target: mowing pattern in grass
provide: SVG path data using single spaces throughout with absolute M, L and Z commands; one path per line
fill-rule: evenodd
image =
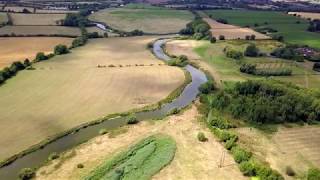
M 164 167 L 170 163 L 173 158 L 175 154 L 176 148 L 176 143 L 171 137 L 163 135 L 155 135 L 142 140 L 127 150 L 120 153 L 111 159 L 105 162 L 97 168 L 91 172 L 88 176 L 83 179 L 88 180 L 111 179 L 135 179 L 144 180 L 149 179 L 158 172 Z
M 11 13 L 9 14 L 12 20 L 14 26 L 15 25 L 61 25 L 61 20 L 63 20 L 64 19 L 66 15 L 64 14 L 33 14 L 15 13 Z
M 136 9 L 131 7 L 129 8 L 123 8 L 109 9 L 103 10 L 94 14 L 89 17 L 90 20 L 103 22 L 116 29 L 126 31 L 131 31 L 137 29 L 141 30 L 148 33 L 172 33 L 179 32 L 183 28 L 184 28 L 187 23 L 193 19 L 193 16 L 191 12 L 180 10 L 173 10 L 161 8 L 153 8 L 147 7 L 140 9 Z
M 222 18 L 227 20 L 231 24 L 242 26 L 247 26 L 254 27 L 257 23 L 258 27 L 253 28 L 256 29 L 268 27 L 274 29 L 278 31 L 275 35 L 279 35 L 284 36 L 284 41 L 291 43 L 296 43 L 309 45 L 315 47 L 320 48 L 320 34 L 316 33 L 308 32 L 307 29 L 309 24 L 306 20 L 279 12 L 264 11 L 232 10 L 215 10 L 211 11 L 206 11 L 207 14 L 212 15 L 213 18 L 217 19 Z

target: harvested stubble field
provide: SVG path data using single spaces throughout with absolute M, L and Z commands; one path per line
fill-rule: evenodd
M 0 12 L 0 26 L 2 23 L 6 23 L 8 20 L 7 14 L 5 13 Z
M 277 33 L 272 33 L 272 35 L 280 35 L 284 37 L 284 41 L 291 43 L 304 44 L 318 48 L 320 48 L 320 33 L 308 32 L 307 30 L 309 23 L 308 21 L 300 18 L 289 15 L 283 12 L 265 11 L 238 10 L 210 10 L 205 12 L 209 15 L 216 19 L 222 18 L 227 20 L 229 24 L 237 25 L 242 27 L 249 26 L 254 29 L 263 28 L 270 28 L 274 29 L 278 31 Z M 255 28 L 255 24 L 259 26 Z M 297 23 L 298 20 L 301 23 Z
M 33 60 L 38 52 L 43 52 L 47 54 L 53 52 L 54 47 L 59 44 L 63 44 L 69 46 L 70 46 L 73 40 L 72 38 L 50 37 L 14 37 L 10 38 L 0 38 L 0 70 L 4 67 L 8 66 L 14 61 L 22 61 L 28 58 L 29 60 Z
M 36 179 L 41 180 L 53 180 L 60 179 L 77 180 L 85 176 L 107 158 L 113 157 L 116 153 L 126 149 L 131 145 L 148 136 L 160 133 L 171 136 L 176 142 L 177 149 L 173 161 L 152 178 L 153 180 L 174 179 L 179 179 L 196 180 L 200 179 L 239 180 L 247 179 L 241 173 L 233 159 L 229 153 L 225 149 L 215 138 L 213 134 L 207 129 L 205 125 L 200 123 L 198 119 L 199 114 L 196 107 L 193 106 L 180 115 L 170 116 L 168 119 L 159 121 L 150 121 L 140 122 L 139 124 L 122 128 L 118 131 L 124 133 L 113 136 L 113 132 L 97 137 L 62 154 L 60 158 L 49 163 L 38 170 Z M 199 142 L 197 138 L 197 133 L 201 131 L 205 133 L 208 140 L 207 142 Z M 225 153 L 225 158 L 221 168 L 219 168 L 219 161 L 223 153 Z M 80 169 L 76 167 L 79 163 L 83 164 L 84 168 Z
M 233 25 L 226 24 L 220 23 L 210 18 L 204 18 L 205 21 L 210 25 L 213 36 L 217 38 L 218 39 L 222 34 L 227 40 L 234 39 L 245 39 L 247 35 L 248 36 L 255 35 L 256 39 L 270 39 L 270 37 L 255 31 L 249 28 L 245 28 Z
M 91 15 L 90 15 L 89 19 L 95 21 L 103 22 L 115 29 L 126 31 L 132 31 L 136 29 L 142 30 L 147 33 L 174 33 L 178 32 L 185 27 L 185 25 L 193 19 L 193 15 L 188 11 L 180 10 L 176 10 L 153 8 L 136 9 L 130 8 L 118 8 L 114 9 L 108 9 L 100 11 Z
M 9 35 L 14 34 L 20 36 L 22 35 L 27 36 L 47 35 L 57 35 L 76 36 L 80 36 L 81 34 L 81 32 L 79 28 L 70 27 L 60 26 L 5 26 L 1 28 L 0 29 L 0 35 Z
M 10 18 L 11 17 L 13 25 L 54 25 L 61 25 L 61 20 L 63 20 L 65 18 L 66 14 L 33 14 L 15 13 L 9 13 Z
M 12 6 L 6 6 L 4 9 L 4 11 L 17 12 L 21 12 L 25 9 L 31 12 L 35 11 L 34 10 L 34 8 L 21 6 L 14 6 L 10 5 Z
M 184 82 L 184 72 L 178 68 L 158 64 L 164 64 L 153 56 L 146 48 L 147 43 L 159 37 L 133 37 L 131 38 L 120 38 L 98 39 L 90 41 L 87 45 L 73 50 L 70 54 L 55 57 L 49 60 L 38 63 L 34 65 L 35 70 L 27 70 L 19 72 L 15 77 L 8 80 L 0 89 L 0 103 L 7 106 L 0 106 L 1 122 L 2 127 L 6 127 L 0 133 L 0 145 L 5 148 L 0 153 L 0 160 L 7 158 L 43 140 L 47 137 L 67 130 L 78 125 L 88 122 L 112 113 L 123 112 L 136 108 L 140 108 L 157 102 L 163 99 Z M 154 66 L 134 66 L 134 64 L 142 64 L 147 65 L 154 64 Z M 97 65 L 107 65 L 103 68 L 98 68 Z M 119 66 L 117 67 L 107 67 L 111 64 Z M 133 65 L 129 67 L 125 66 Z
M 316 13 L 304 12 L 288 12 L 289 15 L 293 15 L 296 14 L 296 15 L 301 17 L 302 18 L 308 19 L 309 18 L 313 20 L 314 19 L 320 19 L 320 13 Z
M 287 128 L 283 127 L 279 128 L 275 134 L 266 134 L 260 131 L 253 128 L 239 128 L 235 130 L 240 137 L 240 143 L 242 144 L 254 152 L 255 155 L 262 160 L 268 162 L 271 166 L 279 171 L 284 177 L 289 178 L 286 174 L 286 166 L 291 166 L 298 175 L 301 175 L 307 171 L 312 166 L 320 168 L 320 130 L 320 126 L 306 126 L 304 127 L 295 127 Z
M 216 82 L 231 81 L 243 81 L 249 79 L 260 79 L 264 77 L 250 75 L 239 72 L 240 65 L 239 61 L 233 60 L 225 56 L 223 49 L 228 46 L 233 49 L 238 50 L 243 52 L 249 44 L 247 41 L 228 41 L 211 44 L 205 41 L 185 40 L 175 40 L 170 42 L 166 45 L 166 49 L 170 54 L 177 55 L 185 54 L 195 58 L 198 55 L 194 62 L 198 64 L 210 72 L 215 78 Z M 292 76 L 274 76 L 272 78 L 288 82 L 291 82 L 300 86 L 310 88 L 319 88 L 320 80 L 320 74 L 308 68 L 304 67 L 304 63 L 294 63 L 293 61 L 267 57 L 253 58 L 245 57 L 242 62 L 253 64 L 267 64 L 274 63 L 285 64 L 285 67 L 292 69 Z M 281 46 L 281 43 L 271 40 L 260 40 L 258 41 L 251 41 L 250 43 L 255 43 L 260 50 L 265 53 L 270 53 L 275 48 Z

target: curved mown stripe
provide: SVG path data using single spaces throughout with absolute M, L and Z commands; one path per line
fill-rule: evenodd
M 175 154 L 176 148 L 176 144 L 174 140 L 170 137 L 165 135 L 154 135 L 142 140 L 136 144 L 130 147 L 129 149 L 118 154 L 112 158 L 107 160 L 98 167 L 92 171 L 89 175 L 84 178 L 86 180 L 116 179 L 120 179 L 125 180 L 134 179 L 145 180 L 149 179 L 158 172 L 164 167 L 170 163 L 173 158 Z

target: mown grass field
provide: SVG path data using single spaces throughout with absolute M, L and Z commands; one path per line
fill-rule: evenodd
M 284 40 L 289 43 L 304 44 L 308 45 L 313 47 L 320 48 L 320 33 L 307 32 L 308 24 L 310 24 L 306 20 L 286 14 L 282 12 L 260 11 L 238 10 L 213 10 L 209 11 L 205 11 L 208 15 L 212 15 L 213 18 L 216 19 L 222 18 L 228 20 L 229 23 L 241 26 L 249 26 L 252 28 L 270 27 L 279 31 L 274 34 L 284 36 Z M 259 24 L 259 27 L 254 27 L 255 23 Z M 299 20 L 299 24 L 295 23 Z M 267 21 L 267 25 L 263 24 Z
M 193 19 L 193 15 L 189 11 L 179 10 L 173 10 L 162 8 L 154 8 L 148 7 L 139 9 L 140 7 L 137 8 L 127 7 L 125 8 L 106 9 L 93 14 L 89 16 L 89 19 L 95 21 L 103 22 L 115 29 L 126 31 L 131 31 L 137 29 L 141 30 L 147 33 L 175 33 L 180 31 L 189 22 Z
M 76 36 L 80 36 L 81 34 L 81 32 L 79 28 L 70 27 L 60 26 L 5 26 L 1 28 L 0 29 L 0 35 L 9 35 L 13 34 L 18 35 L 27 35 L 31 36 L 44 35 L 61 35 Z
M 193 54 L 192 50 L 201 57 L 197 58 L 205 62 L 209 65 L 209 69 L 212 68 L 214 78 L 218 81 L 243 81 L 249 79 L 258 79 L 264 77 L 245 74 L 239 71 L 240 66 L 240 62 L 236 60 L 231 59 L 226 57 L 223 50 L 227 46 L 237 50 L 244 51 L 249 43 L 245 41 L 232 41 L 218 42 L 214 44 L 203 41 L 201 45 L 199 41 L 196 46 L 194 46 L 195 42 L 187 40 L 189 41 L 176 41 L 176 46 L 184 47 L 185 54 Z M 303 87 L 315 88 L 319 88 L 320 78 L 320 74 L 313 71 L 304 67 L 302 63 L 297 63 L 292 61 L 268 57 L 258 58 L 253 58 L 245 57 L 241 62 L 255 64 L 260 68 L 265 67 L 272 67 L 270 68 L 283 67 L 289 68 L 293 71 L 292 76 L 276 76 L 272 78 L 293 83 Z M 256 44 L 261 51 L 267 53 L 271 52 L 275 48 L 282 45 L 276 41 L 268 40 L 263 41 L 255 41 Z M 174 40 L 169 48 L 167 49 L 169 53 L 182 52 L 174 50 Z
M 11 17 L 13 25 L 60 25 L 62 20 L 65 18 L 66 14 L 33 14 L 15 13 L 10 13 L 9 16 Z
M 7 14 L 5 13 L 0 12 L 0 24 L 5 23 L 8 21 Z
M 143 180 L 151 179 L 152 176 L 158 172 L 164 167 L 169 164 L 174 157 L 176 149 L 176 144 L 174 140 L 169 136 L 159 134 L 159 135 L 150 136 L 140 141 L 126 150 L 103 162 L 100 166 L 93 170 L 90 174 L 82 179 L 89 180 L 112 179 L 145 179 Z
M 7 66 L 11 65 L 12 62 L 17 61 L 24 61 L 27 57 L 29 60 L 33 60 L 38 52 L 43 52 L 47 54 L 53 52 L 55 46 L 59 44 L 63 44 L 69 46 L 70 46 L 73 40 L 73 38 L 50 37 L 14 37 L 12 38 L 0 38 L 0 69 Z
M 87 45 L 73 50 L 70 54 L 55 57 L 49 60 L 38 63 L 32 66 L 36 69 L 22 71 L 2 85 L 0 89 L 0 104 L 6 104 L 0 107 L 1 123 L 4 128 L 0 133 L 0 145 L 5 148 L 0 151 L 0 161 L 31 146 L 57 133 L 65 131 L 80 124 L 95 120 L 108 114 L 127 111 L 136 108 L 140 108 L 158 102 L 166 97 L 179 86 L 183 84 L 185 77 L 183 71 L 178 68 L 167 66 L 162 62 L 157 59 L 146 49 L 147 43 L 159 37 L 134 37 L 130 38 L 120 38 L 98 39 L 90 41 Z M 111 64 L 118 66 L 116 67 L 107 67 Z M 99 65 L 106 67 L 98 68 Z

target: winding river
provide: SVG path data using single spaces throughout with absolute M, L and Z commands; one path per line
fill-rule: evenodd
M 0 168 L 0 180 L 6 180 L 17 179 L 18 174 L 21 169 L 26 167 L 33 168 L 38 167 L 44 163 L 45 163 L 50 153 L 55 152 L 60 153 L 65 151 L 91 139 L 97 136 L 100 129 L 104 128 L 108 130 L 114 129 L 122 126 L 126 125 L 126 117 L 117 117 L 105 121 L 99 124 L 93 125 L 66 136 L 60 138 L 48 144 L 41 149 L 37 150 L 22 157 L 18 159 L 4 167 Z M 155 119 L 163 117 L 174 108 L 182 108 L 193 102 L 196 98 L 199 92 L 198 90 L 199 86 L 207 81 L 206 75 L 201 71 L 197 69 L 190 65 L 188 65 L 184 68 L 191 74 L 192 82 L 186 86 L 181 95 L 171 102 L 163 105 L 158 109 L 153 111 L 141 112 L 136 113 L 138 120 L 142 120 Z M 170 59 L 163 51 L 162 46 L 168 39 L 160 39 L 155 42 L 153 48 L 153 52 L 157 58 L 166 61 Z

